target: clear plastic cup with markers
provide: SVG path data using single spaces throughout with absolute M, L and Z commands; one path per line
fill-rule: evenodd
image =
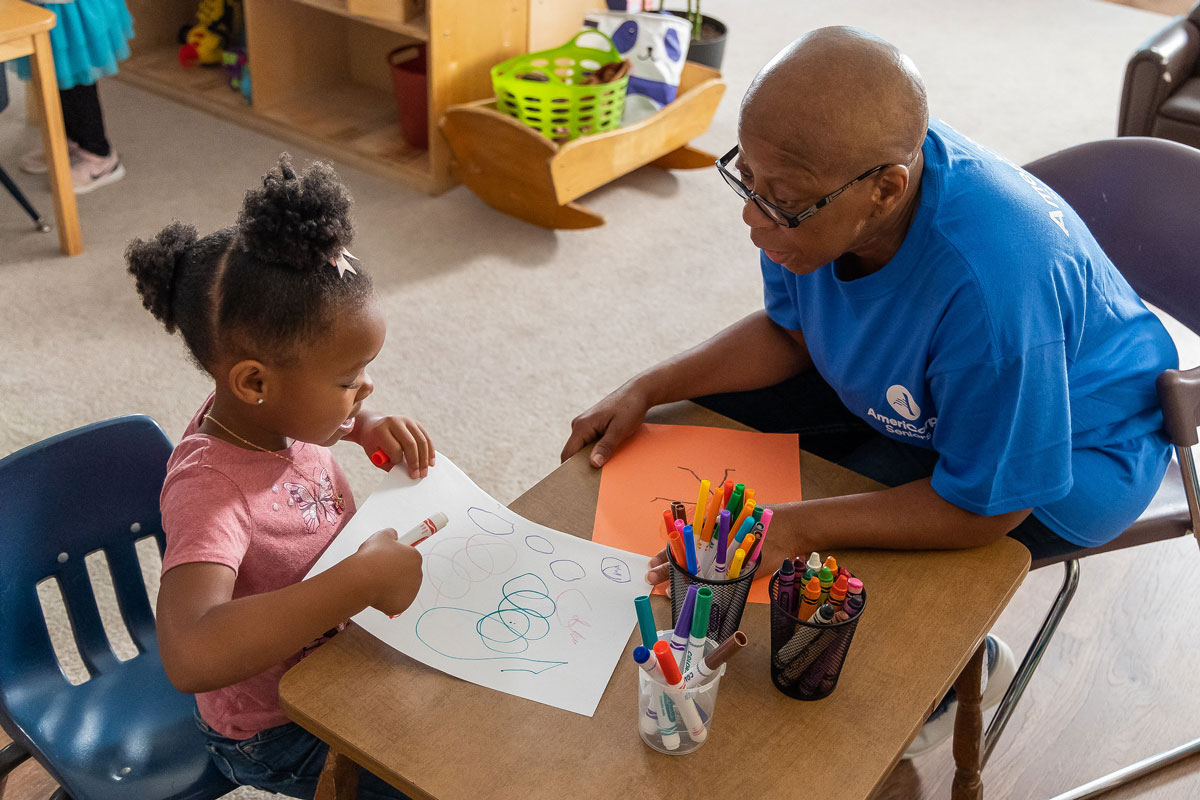
M 708 674 L 702 674 L 700 669 L 692 668 L 688 670 L 691 680 L 685 684 L 683 671 L 678 668 L 665 671 L 659 665 L 653 670 L 642 668 L 638 670 L 638 729 L 643 742 L 654 750 L 671 755 L 685 755 L 696 751 L 707 741 L 715 708 L 720 681 L 725 671 L 725 664 L 721 664 L 716 670 Z M 672 631 L 659 631 L 659 642 L 669 642 Z M 716 648 L 717 644 L 708 638 L 705 645 L 705 653 L 709 654 Z M 651 654 L 649 658 L 653 662 L 657 655 Z

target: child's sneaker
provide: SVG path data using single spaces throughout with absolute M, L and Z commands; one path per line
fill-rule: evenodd
M 1016 672 L 1016 663 L 1011 649 L 1001 640 L 988 634 L 985 641 L 986 651 L 986 669 L 983 673 L 981 709 L 985 711 L 1000 704 Z M 953 735 L 957 703 L 955 691 L 952 687 L 930 716 L 902 758 L 909 759 L 929 751 Z
M 72 165 L 71 171 L 75 194 L 85 194 L 93 190 L 117 181 L 124 177 L 125 170 L 116 151 L 112 150 L 108 156 L 102 157 L 80 149 L 78 162 Z
M 46 174 L 49 170 L 44 151 L 40 149 L 26 153 L 20 157 L 19 162 L 20 169 L 24 172 L 30 174 Z M 81 149 L 74 141 L 68 139 L 67 144 L 69 163 L 73 166 L 77 163 Z

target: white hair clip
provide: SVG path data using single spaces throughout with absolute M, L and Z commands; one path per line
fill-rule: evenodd
M 356 262 L 360 261 L 347 250 L 343 248 L 341 252 L 337 258 L 331 258 L 330 263 L 339 270 L 339 277 L 344 277 L 346 273 L 357 274 L 350 261 Z

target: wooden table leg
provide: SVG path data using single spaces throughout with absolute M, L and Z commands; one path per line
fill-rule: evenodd
M 61 250 L 66 255 L 77 255 L 82 252 L 82 242 L 75 195 L 72 181 L 64 126 L 50 42 L 49 33 L 45 31 L 34 34 L 34 51 L 30 58 L 33 89 L 40 99 L 43 115 L 43 141 L 52 192 Z
M 357 797 L 359 772 L 359 766 L 348 757 L 337 752 L 331 747 L 317 785 L 314 800 L 353 800 Z
M 983 788 L 981 776 L 981 758 L 983 726 L 981 704 L 982 695 L 981 688 L 982 672 L 986 656 L 986 646 L 982 641 L 977 650 L 955 682 L 954 687 L 958 701 L 953 740 L 953 752 L 956 768 L 951 795 L 952 800 L 982 800 Z

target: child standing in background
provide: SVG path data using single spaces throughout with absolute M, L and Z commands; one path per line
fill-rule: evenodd
M 330 166 L 316 163 L 298 176 L 285 154 L 257 190 L 248 191 L 237 225 L 200 238 L 193 227 L 175 222 L 149 241 L 133 240 L 125 254 L 146 308 L 172 333 L 178 328 L 194 361 L 216 382 L 170 459 L 160 502 L 166 543 L 157 612 L 160 651 L 167 674 L 178 689 L 197 694 L 197 720 L 216 768 L 236 783 L 311 799 L 328 746 L 286 719 L 278 704 L 278 682 L 285 671 L 367 605 L 393 615 L 409 607 L 422 579 L 421 555 L 398 541 L 394 530 L 377 531 L 352 557 L 308 581 L 303 576 L 356 509 L 347 479 L 327 448 L 345 438 L 372 452 L 379 448 L 414 477 L 424 476 L 434 461 L 433 442 L 414 419 L 369 413 L 362 404 L 374 389 L 365 369 L 383 347 L 386 325 L 363 266 L 344 249 L 351 239 L 350 198 Z M 404 797 L 377 777 L 364 772 L 360 797 Z
M 132 20 L 123 0 L 31 0 L 55 12 L 58 23 L 49 31 L 68 145 L 74 189 L 77 194 L 83 194 L 122 179 L 126 170 L 107 138 L 96 83 L 100 77 L 118 72 L 117 63 L 130 57 L 128 42 L 133 36 Z M 46 156 L 39 150 L 24 155 L 20 163 L 23 171 L 33 174 L 47 173 Z M 17 60 L 17 74 L 27 81 L 30 76 L 28 58 Z

